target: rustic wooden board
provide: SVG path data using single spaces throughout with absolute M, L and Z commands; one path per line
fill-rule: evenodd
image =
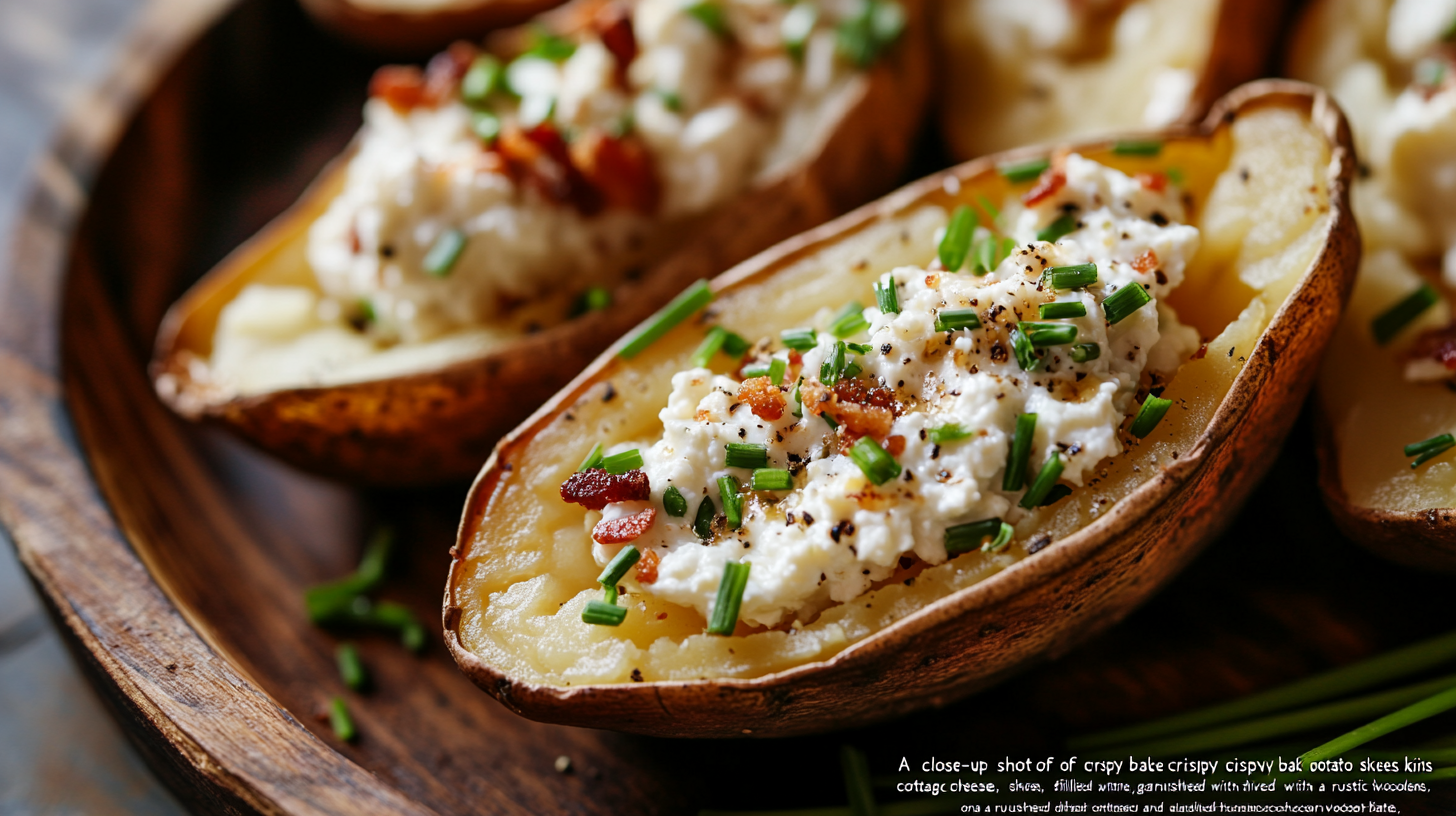
M 1319 504 L 1305 425 L 1230 533 L 1148 606 L 1088 647 L 960 704 L 862 730 L 810 738 L 753 742 L 672 741 L 542 725 L 517 718 L 481 693 L 457 671 L 436 637 L 424 656 L 413 658 L 385 637 L 359 638 L 377 685 L 369 696 L 348 695 L 363 737 L 342 745 L 314 715 L 329 696 L 343 692 L 332 662 L 336 638 L 305 623 L 300 589 L 351 569 L 367 531 L 385 521 L 399 528 L 405 554 L 385 593 L 434 622 L 465 485 L 424 492 L 357 492 L 301 475 L 212 430 L 180 423 L 153 398 L 143 368 L 161 312 L 191 281 L 288 203 L 354 130 L 370 63 L 320 37 L 287 0 L 244 0 L 207 28 L 222 4 L 158 0 L 121 71 L 70 122 L 42 163 L 0 293 L 0 517 L 78 657 L 153 767 L 196 810 L 238 813 L 684 813 L 700 807 L 791 807 L 842 803 L 836 747 L 845 741 L 866 748 L 875 773 L 890 773 L 900 754 L 989 757 L 1055 753 L 1065 735 L 1236 696 L 1456 626 L 1451 579 L 1413 573 L 1377 560 L 1338 537 Z M 792 773 L 793 784 L 723 784 L 726 770 Z M 1452 812 L 1456 799 L 1446 791 L 1409 801 L 1405 812 Z M 552 763 L 562 753 L 573 759 L 575 772 L 558 775 Z

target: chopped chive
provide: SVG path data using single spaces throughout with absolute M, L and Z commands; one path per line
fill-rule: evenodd
M 1428 284 L 1423 285 L 1372 320 L 1372 331 L 1378 345 L 1386 345 L 1398 335 L 1404 327 L 1408 325 L 1429 308 L 1439 302 L 1439 296 L 1435 289 Z
M 1017 162 L 1004 163 L 997 166 L 998 173 L 1012 183 L 1019 183 L 1034 180 L 1050 167 L 1050 161 L 1045 157 Z
M 584 623 L 595 625 L 614 626 L 619 626 L 625 619 L 628 609 L 616 604 L 593 599 L 587 602 L 581 614 L 581 618 Z
M 417 623 L 413 623 L 403 627 L 400 632 L 402 645 L 410 652 L 418 653 L 424 648 L 427 636 L 423 626 Z
M 874 282 L 874 288 L 878 307 L 883 314 L 898 314 L 901 310 L 895 283 L 892 279 L 886 283 Z
M 713 301 L 713 294 L 706 280 L 700 279 L 685 290 L 638 329 L 618 352 L 618 358 L 629 359 L 640 353 L 678 324 Z
M 873 348 L 871 345 L 848 342 L 846 345 L 847 349 L 852 352 L 859 355 L 864 355 L 870 353 Z
M 1034 347 L 1031 341 L 1019 328 L 1013 327 L 1009 333 L 1014 354 L 1022 371 L 1032 372 L 1038 369 L 1042 361 L 1035 353 Z
M 1120 140 L 1115 143 L 1112 152 L 1116 155 L 1143 156 L 1157 156 L 1162 152 L 1163 142 L 1156 140 Z
M 744 380 L 768 376 L 770 371 L 770 363 L 754 363 L 746 365 L 740 370 Z
M 639 449 L 632 449 L 605 457 L 602 461 L 602 468 L 611 474 L 618 475 L 642 468 L 644 463 Z
M 843 373 L 843 378 L 853 378 L 858 376 L 863 370 L 862 366 L 858 362 L 850 361 L 845 365 Z
M 967 438 L 973 434 L 973 430 L 966 429 L 955 423 L 949 423 L 939 427 L 930 429 L 928 435 L 931 442 L 936 445 L 941 445 Z
M 1444 433 L 1422 441 L 1405 445 L 1403 450 L 1406 457 L 1416 456 L 1434 450 L 1444 450 L 1456 444 L 1456 438 L 1450 433 Z
M 441 233 L 423 258 L 422 265 L 425 272 L 434 277 L 447 277 L 460 256 L 466 244 L 466 237 L 463 231 L 452 227 Z
M 604 585 L 604 592 L 603 603 L 615 606 L 619 597 L 619 587 L 615 584 Z
M 1040 507 L 1045 507 L 1053 504 L 1072 493 L 1072 489 L 1065 484 L 1057 483 L 1051 489 L 1038 505 Z
M 704 496 L 695 515 L 693 530 L 700 539 L 710 540 L 713 534 L 712 525 L 717 510 L 710 496 Z
M 818 17 L 817 9 L 811 3 L 796 3 L 782 18 L 780 26 L 780 35 L 786 51 L 795 61 L 801 61 L 807 41 L 812 32 Z
M 819 415 L 828 426 L 833 430 L 837 430 L 839 423 L 826 411 Z
M 498 137 L 503 126 L 500 119 L 494 112 L 483 110 L 470 111 L 470 128 L 475 135 L 488 145 L 492 144 Z
M 602 467 L 604 456 L 602 443 L 596 443 L 587 456 L 578 467 L 577 471 L 580 472 Z
M 879 811 L 873 794 L 873 781 L 869 772 L 867 760 L 862 752 L 848 745 L 843 745 L 840 750 L 841 764 L 849 807 L 849 816 L 875 816 Z
M 386 601 L 374 603 L 366 595 L 355 595 L 347 604 L 332 610 L 324 617 L 313 622 L 323 625 L 355 626 L 388 629 L 400 634 L 402 643 L 413 651 L 417 651 L 424 646 L 425 631 L 410 609 L 398 603 Z
M 363 323 L 368 324 L 374 324 L 377 320 L 377 313 L 371 299 L 367 298 L 360 298 L 357 303 L 357 308 L 359 316 Z
M 970 250 L 971 244 L 977 224 L 977 219 L 971 208 L 965 205 L 960 205 L 954 210 L 938 247 L 938 258 L 946 270 L 952 272 L 959 272 L 964 265 Z
M 751 489 L 770 491 L 777 490 L 793 490 L 793 478 L 791 473 L 786 469 L 760 468 L 753 471 L 751 478 Z
M 337 580 L 321 583 L 307 588 L 304 593 L 305 605 L 310 622 L 321 625 L 346 615 L 355 600 L 378 586 L 383 581 L 387 564 L 394 545 L 394 534 L 391 528 L 381 526 L 367 542 L 358 566 L 353 574 Z
M 839 55 L 860 69 L 868 68 L 882 52 L 896 41 L 904 29 L 906 21 L 903 9 L 895 0 L 870 0 L 862 4 L 858 13 L 841 21 L 836 32 L 836 49 Z
M 357 735 L 356 727 L 345 702 L 341 697 L 335 696 L 330 700 L 329 719 L 332 730 L 338 739 L 347 742 L 353 741 Z
M 1073 232 L 1078 228 L 1076 217 L 1070 213 L 1064 213 L 1045 227 L 1037 232 L 1036 237 L 1037 241 L 1054 242 Z
M 843 341 L 837 341 L 833 349 L 822 364 L 820 372 L 820 381 L 827 385 L 832 385 L 838 381 L 844 373 L 846 365 L 846 359 L 847 347 Z
M 531 40 L 525 54 L 559 62 L 566 60 L 574 54 L 576 47 L 571 41 L 538 25 L 531 28 Z
M 1130 428 L 1132 435 L 1140 439 L 1144 438 L 1154 430 L 1166 414 L 1172 404 L 1171 400 L 1149 395 L 1140 408 Z
M 714 326 L 708 332 L 698 347 L 690 358 L 689 362 L 692 367 L 707 367 L 714 356 L 721 350 L 728 335 L 728 331 L 720 326 Z
M 657 96 L 667 110 L 674 112 L 680 112 L 683 107 L 681 96 L 676 92 L 668 89 L 660 88 L 654 88 L 651 92 Z
M 1037 418 L 1036 413 L 1025 413 L 1018 416 L 1003 479 L 1002 489 L 1008 492 L 1020 490 L 1024 484 L 1026 468 L 1034 435 Z
M 1444 82 L 1448 68 L 1444 60 L 1437 58 L 1423 58 L 1415 64 L 1413 71 L 1413 79 L 1415 84 L 1430 88 L 1437 88 Z
M 937 313 L 933 329 L 938 332 L 947 331 L 954 331 L 960 329 L 976 329 L 982 325 L 975 309 L 971 308 L 964 308 L 960 309 L 944 309 Z
M 612 299 L 610 290 L 600 286 L 593 286 L 584 291 L 577 299 L 573 306 L 572 311 L 573 316 L 584 314 L 593 311 L 598 311 L 606 309 L 611 305 Z
M 685 516 L 687 509 L 687 500 L 675 486 L 670 486 L 664 491 L 663 500 L 664 510 L 669 516 L 676 517 L 681 517 Z
M 1076 265 L 1049 268 L 1044 274 L 1044 279 L 1047 285 L 1056 290 L 1064 290 L 1080 288 L 1092 285 L 1098 281 L 1098 269 L 1095 263 L 1087 263 Z
M 1313 763 L 1340 755 L 1349 750 L 1407 726 L 1456 708 L 1456 687 L 1452 687 L 1387 715 L 1327 742 L 1303 754 L 1304 767 L 1308 768 Z
M 859 438 L 849 451 L 849 456 L 870 481 L 878 486 L 900 475 L 902 468 L 897 461 L 869 436 Z
M 1000 212 L 998 208 L 988 199 L 983 195 L 977 197 L 977 202 L 981 209 L 988 217 L 991 222 L 995 222 L 999 218 Z
M 1104 313 L 1109 324 L 1116 324 L 1137 311 L 1151 301 L 1151 297 L 1141 285 L 1134 283 L 1129 283 L 1108 296 L 1103 302 Z
M 1083 363 L 1100 358 L 1100 345 L 1095 343 L 1083 343 L 1074 345 L 1068 354 L 1074 362 Z
M 1014 534 L 1014 527 L 1008 523 L 1002 522 L 994 539 L 985 543 L 980 548 L 982 552 L 993 553 L 998 552 L 1006 547 L 1010 542 Z
M 753 469 L 767 467 L 768 453 L 766 444 L 748 443 L 726 443 L 726 467 Z
M 829 333 L 839 338 L 847 338 L 869 327 L 869 321 L 864 318 L 863 313 L 864 307 L 857 301 L 853 301 L 848 304 L 838 313 L 828 329 Z
M 781 340 L 786 347 L 801 352 L 813 349 L 817 344 L 817 332 L 811 328 L 801 328 L 781 331 Z
M 1046 498 L 1064 470 L 1065 464 L 1059 451 L 1053 451 L 1051 457 L 1047 460 L 1018 504 L 1025 509 L 1031 509 L 1037 507 Z
M 791 413 L 797 418 L 803 418 L 802 400 L 800 394 L 800 387 L 803 381 L 801 376 L 796 382 L 791 395 L 791 399 L 793 406 Z
M 787 372 L 788 361 L 784 357 L 774 356 L 770 363 L 767 375 L 773 385 L 779 385 L 783 380 Z
M 697 20 L 716 36 L 726 39 L 732 35 L 722 7 L 710 0 L 703 0 L 683 8 L 685 13 Z
M 462 78 L 460 92 L 462 99 L 469 104 L 476 105 L 484 103 L 487 97 L 499 88 L 503 77 L 503 66 L 496 58 L 488 54 L 482 54 L 474 59 Z
M 368 684 L 368 673 L 359 655 L 357 648 L 354 644 L 345 642 L 339 645 L 336 651 L 336 661 L 341 678 L 346 686 L 351 689 L 357 691 L 363 690 Z
M 724 352 L 729 355 L 735 357 L 741 357 L 751 348 L 751 344 L 744 338 L 740 335 L 728 330 L 722 347 Z
M 596 580 L 604 586 L 613 588 L 617 586 L 629 571 L 641 559 L 641 553 L 636 547 L 626 546 L 611 560 Z
M 1044 320 L 1053 319 L 1060 319 L 1085 317 L 1087 313 L 1085 304 L 1080 301 L 1058 301 L 1050 303 L 1044 303 L 1039 305 L 1039 317 Z
M 1056 323 L 1043 323 L 1028 321 L 1022 321 L 1018 326 L 1029 338 L 1033 347 L 1038 348 L 1072 344 L 1078 335 L 1078 329 L 1075 325 Z
M 742 599 L 747 583 L 751 566 L 750 562 L 729 562 L 724 565 L 724 572 L 715 601 L 707 630 L 709 634 L 729 636 L 733 634 L 739 615 Z
M 1171 167 L 1166 169 L 1164 173 L 1170 181 L 1176 186 L 1183 186 L 1185 179 L 1185 173 L 1179 168 L 1175 167 Z
M 948 556 L 952 556 L 980 548 L 985 540 L 997 538 L 1003 521 L 999 518 L 991 518 L 983 520 L 949 527 L 945 530 L 944 543 Z
M 741 525 L 742 519 L 742 499 L 739 492 L 740 486 L 735 477 L 725 476 L 717 479 L 720 497 L 723 503 L 728 528 L 737 530 Z
M 992 235 L 984 238 L 977 242 L 973 253 L 972 264 L 972 272 L 978 276 L 990 273 L 1000 266 L 1015 248 L 1015 241 L 1009 238 Z

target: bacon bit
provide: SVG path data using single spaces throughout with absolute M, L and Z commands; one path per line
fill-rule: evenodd
M 578 504 L 589 510 L 602 510 L 607 504 L 615 502 L 647 500 L 650 496 L 650 484 L 647 476 L 642 470 L 633 470 L 623 474 L 611 474 L 599 467 L 590 470 L 573 473 L 560 488 L 560 494 L 565 502 Z
M 360 253 L 362 249 L 361 241 L 357 227 L 357 223 L 351 223 L 349 231 L 349 236 L 351 252 L 356 255 Z
M 1406 356 L 1407 360 L 1416 360 L 1429 359 L 1441 364 L 1448 370 L 1456 370 L 1456 320 L 1443 328 L 1428 330 L 1419 335 Z
M 695 414 L 695 421 L 700 422 L 711 422 L 713 419 L 711 412 L 705 409 L 698 409 Z
M 1134 178 L 1146 189 L 1160 193 L 1166 190 L 1168 183 L 1168 178 L 1166 174 L 1158 172 L 1146 173 L 1137 173 Z
M 613 544 L 630 542 L 644 534 L 654 523 L 657 512 L 655 508 L 648 508 L 638 513 L 611 520 L 601 520 L 594 526 L 592 535 L 594 540 L 602 544 Z
M 604 5 L 595 12 L 592 21 L 592 26 L 607 49 L 616 60 L 615 76 L 618 87 L 628 88 L 627 75 L 628 68 L 638 54 L 638 48 L 633 27 L 631 10 L 625 3 L 612 2 Z
M 634 210 L 645 215 L 652 215 L 658 207 L 661 197 L 661 186 L 650 155 L 640 139 L 631 136 L 615 138 L 597 131 L 591 131 L 572 143 L 569 150 L 571 162 L 585 180 L 594 187 L 607 206 Z
M 764 420 L 773 421 L 780 419 L 783 415 L 785 404 L 784 396 L 777 385 L 773 384 L 768 376 L 746 379 L 740 386 L 737 397 L 742 403 L 749 405 L 755 415 Z
M 1203 359 L 1207 353 L 1207 344 L 1203 342 L 1191 359 Z
M 827 412 L 839 426 L 841 448 L 866 435 L 882 440 L 888 435 L 893 425 L 894 413 L 889 406 L 873 403 L 882 401 L 879 396 L 861 384 L 841 389 L 840 386 L 858 381 L 841 381 L 833 391 L 824 387 L 819 381 L 810 379 L 801 386 L 800 392 L 805 412 L 818 416 Z
M 590 216 L 600 211 L 602 203 L 599 193 L 586 180 L 572 162 L 565 140 L 552 123 L 542 123 L 528 131 L 512 126 L 505 127 L 498 141 L 498 149 L 511 171 L 511 175 L 525 186 L 534 189 L 546 199 L 558 203 L 571 205 L 584 215 Z
M 886 443 L 884 447 L 885 451 L 893 457 L 899 457 L 904 451 L 906 442 L 904 437 L 900 435 L 892 435 L 887 438 Z
M 406 113 L 423 103 L 425 86 L 424 74 L 417 66 L 385 65 L 376 70 L 371 79 L 369 86 L 369 96 L 383 100 L 399 113 Z
M 1059 163 L 1049 168 L 1041 174 L 1036 184 L 1026 193 L 1022 197 L 1023 204 L 1029 207 L 1034 206 L 1051 197 L 1061 190 L 1068 183 L 1065 171 Z
M 660 558 L 656 551 L 649 549 L 644 549 L 635 570 L 635 576 L 637 583 L 645 585 L 655 583 L 658 577 Z
M 437 54 L 429 61 L 425 70 L 424 102 L 433 106 L 438 106 L 446 103 L 455 98 L 462 79 L 479 52 L 475 46 L 466 41 L 455 41 L 444 51 Z
M 872 406 L 889 409 L 898 415 L 900 406 L 891 391 L 877 385 L 871 386 L 860 380 L 854 379 L 839 380 L 835 385 L 834 390 L 840 401 Z
M 1157 268 L 1160 262 L 1158 256 L 1151 248 L 1140 255 L 1131 263 L 1134 270 L 1140 273 L 1147 273 Z

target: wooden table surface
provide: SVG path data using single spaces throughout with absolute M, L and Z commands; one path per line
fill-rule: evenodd
M 0 541 L 0 814 L 79 814 L 106 816 L 182 814 L 183 810 L 146 767 L 70 659 L 15 558 L 13 547 Z M 33 161 L 61 115 L 79 96 L 79 91 L 108 69 L 143 0 L 3 0 L 0 4 L 0 241 L 8 240 L 18 205 L 34 171 Z

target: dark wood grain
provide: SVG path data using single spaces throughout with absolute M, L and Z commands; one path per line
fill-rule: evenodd
M 423 656 L 411 657 L 386 637 L 356 636 L 378 682 L 369 696 L 348 695 L 362 734 L 356 745 L 342 745 L 314 715 L 327 696 L 343 692 L 331 661 L 336 638 L 305 623 L 299 588 L 349 570 L 369 529 L 384 521 L 400 529 L 404 555 L 384 592 L 432 620 L 465 490 L 463 484 L 428 492 L 354 492 L 300 474 L 223 436 L 176 421 L 150 394 L 144 368 L 151 337 L 165 305 L 230 248 L 290 202 L 354 129 L 369 64 L 329 44 L 285 0 L 245 0 L 172 61 L 219 7 L 177 2 L 156 4 L 121 70 L 70 122 L 42 163 L 0 289 L 0 517 L 78 658 L 154 768 L 195 810 L 234 813 L 689 813 L 698 807 L 792 807 L 843 802 L 835 748 L 846 741 L 866 748 L 875 773 L 889 774 L 902 754 L 987 757 L 1055 752 L 1067 733 L 1163 714 L 1282 682 L 1456 626 L 1449 579 L 1408 572 L 1374 558 L 1339 537 L 1318 502 L 1305 426 L 1226 536 L 1150 604 L 1092 644 L 963 702 L 865 729 L 813 738 L 754 742 L 664 740 L 536 724 L 512 715 L 458 674 L 436 636 Z M 795 784 L 721 784 L 722 768 L 743 774 L 791 772 Z M 1403 812 L 1451 813 L 1456 800 L 1444 793 L 1413 799 Z M 562 753 L 573 759 L 573 773 L 557 774 L 552 763 Z

